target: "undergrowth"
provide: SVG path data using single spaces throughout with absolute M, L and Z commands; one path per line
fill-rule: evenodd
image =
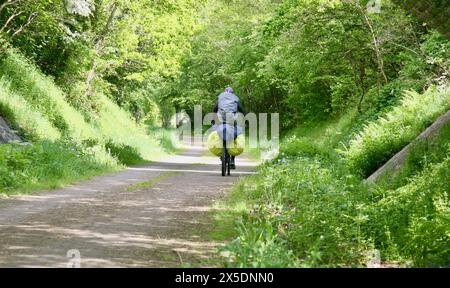
M 413 144 L 412 152 L 402 170 L 374 184 L 366 184 L 363 177 L 418 136 L 427 125 L 448 109 L 449 89 L 437 91 L 432 88 L 421 96 L 410 91 L 399 105 L 377 118 L 351 112 L 335 120 L 314 125 L 305 125 L 290 132 L 284 137 L 278 158 L 262 166 L 258 175 L 244 179 L 238 184 L 230 197 L 223 201 L 215 215 L 216 221 L 225 230 L 215 229 L 216 237 L 223 239 L 235 239 L 221 249 L 225 266 L 238 267 L 365 267 L 371 259 L 374 250 L 380 251 L 382 265 L 424 267 L 449 265 L 450 221 L 449 193 L 450 189 L 450 128 L 444 127 L 437 136 L 425 141 Z

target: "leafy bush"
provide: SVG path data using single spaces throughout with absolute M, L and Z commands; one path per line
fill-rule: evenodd
M 384 163 L 391 157 L 414 139 L 429 125 L 439 116 L 444 112 L 449 109 L 450 89 L 441 90 L 431 89 L 422 95 L 411 91 L 405 92 L 405 96 L 402 101 L 401 105 L 396 107 L 390 112 L 376 121 L 368 124 L 364 127 L 363 131 L 353 138 L 346 149 L 339 151 L 344 157 L 351 169 L 364 177 L 368 176 Z

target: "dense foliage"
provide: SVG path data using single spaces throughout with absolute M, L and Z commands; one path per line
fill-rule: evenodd
M 383 2 L 382 13 L 370 14 L 363 3 L 356 1 L 285 1 L 274 10 L 274 4 L 270 1 L 239 1 L 225 2 L 215 1 L 210 8 L 210 15 L 194 38 L 192 52 L 183 64 L 179 82 L 180 104 L 189 109 L 193 103 L 202 103 L 206 108 L 211 107 L 214 97 L 226 84 L 232 84 L 249 110 L 259 112 L 283 111 L 281 124 L 285 128 L 292 128 L 305 121 L 326 119 L 344 113 L 350 109 L 379 111 L 395 104 L 402 95 L 404 88 L 418 91 L 440 81 L 440 77 L 448 74 L 448 41 L 436 33 L 428 32 L 422 23 L 407 15 L 403 10 L 387 1 Z
M 131 113 L 137 121 L 154 122 L 158 120 L 168 127 L 174 109 L 192 111 L 193 104 L 203 104 L 205 111 L 211 107 L 217 94 L 227 85 L 232 84 L 248 109 L 257 112 L 283 111 L 282 124 L 284 128 L 293 128 L 301 122 L 314 119 L 321 120 L 344 113 L 348 108 L 381 110 L 396 103 L 404 89 L 420 90 L 442 80 L 448 71 L 448 40 L 429 30 L 429 26 L 404 12 L 401 7 L 383 0 L 379 13 L 370 13 L 368 1 L 346 0 L 338 1 L 304 0 L 275 1 L 269 0 L 247 1 L 222 0 L 212 1 L 137 1 L 109 0 L 55 1 L 21 0 L 5 7 L 0 13 L 0 22 L 4 22 L 12 16 L 19 14 L 10 21 L 5 30 L 11 33 L 23 27 L 22 31 L 13 37 L 3 32 L 1 38 L 19 49 L 24 54 L 35 61 L 45 74 L 52 75 L 68 96 L 70 103 L 88 118 L 95 117 L 99 109 L 98 94 L 104 94 Z M 440 16 L 441 3 L 429 11 Z M 444 24 L 432 26 L 442 28 Z

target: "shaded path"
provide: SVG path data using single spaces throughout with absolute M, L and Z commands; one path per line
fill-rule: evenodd
M 66 267 L 68 262 L 67 251 L 74 249 L 80 250 L 82 267 L 175 267 L 185 262 L 195 265 L 215 252 L 216 243 L 205 241 L 200 235 L 210 228 L 211 220 L 208 212 L 214 200 L 220 198 L 239 178 L 253 173 L 256 163 L 242 158 L 237 160 L 238 170 L 233 173 L 231 177 L 220 177 L 219 158 L 207 156 L 207 151 L 201 147 L 188 146 L 181 155 L 173 156 L 161 162 L 131 168 L 113 175 L 104 176 L 62 189 L 30 196 L 25 196 L 0 200 L 0 267 Z

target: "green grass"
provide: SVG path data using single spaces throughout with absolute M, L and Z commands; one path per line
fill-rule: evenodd
M 115 104 L 104 95 L 100 94 L 96 95 L 96 101 L 99 107 L 98 115 L 92 115 L 91 121 L 87 122 L 82 112 L 78 111 L 70 105 L 66 98 L 67 96 L 60 88 L 55 85 L 54 81 L 40 72 L 22 56 L 16 52 L 10 50 L 7 56 L 1 59 L 0 74 L 2 76 L 3 98 L 7 105 L 11 106 L 12 115 L 6 115 L 14 120 L 15 108 L 21 108 L 25 111 L 30 110 L 41 115 L 34 122 L 38 121 L 50 131 L 47 135 L 40 133 L 41 139 L 54 140 L 59 132 L 63 137 L 79 143 L 94 143 L 118 147 L 132 147 L 130 153 L 137 152 L 142 159 L 150 160 L 156 155 L 164 154 L 163 150 L 159 148 L 160 138 L 147 134 L 146 128 L 138 126 L 129 114 Z M 17 125 L 26 132 L 32 130 L 22 121 Z M 166 134 L 162 140 L 167 147 L 170 142 Z
M 245 181 L 240 181 L 233 190 L 228 196 L 228 197 L 219 201 L 214 204 L 213 209 L 215 211 L 213 214 L 213 228 L 210 232 L 210 236 L 212 240 L 219 241 L 229 240 L 230 239 L 238 236 L 238 232 L 234 229 L 235 221 L 247 211 L 247 207 L 248 203 L 246 197 L 246 191 L 248 190 L 242 188 L 242 185 L 250 185 L 250 178 Z
M 427 166 L 420 174 L 409 179 L 409 183 L 396 189 L 389 190 L 377 189 L 375 193 L 378 197 L 378 201 L 365 209 L 365 213 L 371 221 L 366 223 L 364 229 L 369 237 L 371 237 L 387 259 L 392 260 L 401 259 L 406 262 L 411 261 L 414 266 L 423 267 L 448 267 L 450 251 L 449 245 L 450 241 L 450 207 L 449 203 L 450 195 L 450 181 L 448 175 L 450 175 L 450 153 L 447 149 L 447 155 L 442 162 Z
M 119 147 L 124 146 L 132 147 L 139 155 L 139 157 L 145 160 L 151 160 L 158 156 L 164 155 L 165 151 L 161 149 L 157 135 L 148 133 L 146 127 L 142 127 L 136 124 L 129 114 L 115 104 L 104 95 L 99 95 L 98 97 L 101 108 L 99 113 L 99 117 L 95 120 L 95 124 L 103 134 L 107 142 L 110 142 Z
M 442 91 L 432 88 L 422 95 L 415 92 L 406 92 L 401 104 L 388 113 L 383 117 L 374 122 L 367 124 L 362 132 L 352 139 L 347 147 L 339 151 L 344 157 L 350 167 L 357 173 L 365 177 L 370 176 L 373 172 L 414 139 L 439 116 L 450 109 L 450 89 L 446 89 Z
M 115 158 L 121 163 L 128 166 L 143 164 L 147 162 L 147 161 L 142 158 L 136 148 L 129 146 L 125 144 L 116 144 L 112 141 L 109 141 L 106 145 L 107 152 L 113 156 Z
M 379 178 L 376 182 L 377 186 L 382 187 L 382 189 L 396 189 L 407 184 L 410 179 L 417 176 L 432 165 L 439 163 L 447 156 L 449 150 L 445 148 L 450 146 L 449 140 L 450 138 L 450 124 L 445 124 L 440 130 L 438 134 L 429 139 L 423 139 L 412 144 L 410 151 L 404 163 L 400 169 L 393 174 L 391 173 L 386 173 Z
M 377 244 L 385 251 L 389 251 L 388 255 L 398 255 L 398 257 L 412 261 L 415 266 L 425 267 L 430 266 L 446 266 L 450 264 L 448 257 L 450 253 L 450 216 L 450 177 L 450 125 L 446 124 L 436 136 L 428 140 L 423 140 L 413 144 L 410 154 L 400 171 L 393 175 L 382 177 L 372 188 L 376 202 L 373 206 L 367 207 L 367 215 L 374 220 L 365 228 Z
M 34 190 L 52 188 L 58 188 L 82 179 L 86 179 L 103 173 L 115 171 L 119 168 L 113 158 L 101 160 L 96 156 L 94 150 L 90 152 L 67 142 L 58 142 L 42 141 L 34 144 L 27 145 L 11 144 L 0 145 L 0 193 L 9 194 L 28 193 Z
M 143 189 L 147 189 L 151 188 L 158 183 L 165 180 L 173 177 L 181 173 L 177 172 L 164 172 L 162 174 L 152 178 L 151 180 L 145 181 L 132 185 L 131 185 L 126 189 L 129 191 L 133 191 Z
M 242 216 L 235 226 L 239 235 L 227 248 L 230 253 L 230 265 L 241 267 L 289 267 L 298 266 L 307 267 L 337 265 L 348 265 L 364 257 L 364 251 L 368 248 L 358 233 L 359 222 L 355 221 L 359 215 L 356 208 L 366 195 L 363 188 L 358 186 L 355 177 L 341 178 L 339 169 L 345 169 L 314 158 L 299 157 L 292 160 L 280 158 L 280 162 L 266 165 L 261 169 L 260 174 L 244 181 L 238 188 L 238 193 L 244 195 L 241 200 L 233 203 L 245 208 Z
M 171 129 L 155 127 L 148 127 L 147 131 L 149 135 L 151 135 L 157 139 L 160 147 L 167 153 L 179 153 L 181 150 L 179 141 L 176 135 L 176 131 L 175 129 Z
M 84 116 L 67 103 L 66 96 L 63 91 L 56 86 L 52 79 L 42 74 L 37 68 L 18 53 L 10 51 L 8 55 L 0 60 L 0 73 L 10 84 L 10 89 L 17 95 L 21 96 L 36 111 L 37 111 L 47 118 L 49 122 L 65 136 L 80 143 L 84 140 L 91 139 L 98 139 L 101 134 L 97 129 L 85 121 Z
M 9 120 L 9 122 L 13 124 L 13 128 L 17 129 L 24 138 L 31 140 L 41 140 L 46 139 L 54 141 L 61 138 L 61 133 L 39 112 L 34 109 L 21 97 L 17 95 L 10 90 L 9 83 L 4 78 L 0 78 L 0 114 L 5 118 Z

